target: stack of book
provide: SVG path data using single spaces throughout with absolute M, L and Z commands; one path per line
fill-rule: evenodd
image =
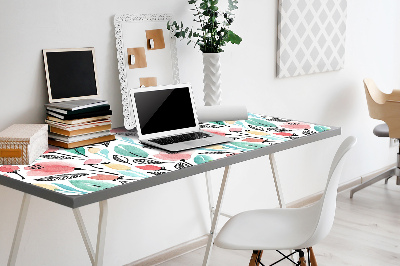
M 73 148 L 113 140 L 116 138 L 110 133 L 111 125 L 111 113 L 110 106 L 107 101 L 90 99 L 85 99 L 83 100 L 79 100 L 56 103 L 45 104 L 47 115 L 46 123 L 49 125 L 49 144 L 66 148 Z

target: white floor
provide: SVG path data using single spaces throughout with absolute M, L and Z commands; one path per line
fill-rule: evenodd
M 317 259 L 318 265 L 323 265 L 379 266 L 400 265 L 400 186 L 395 186 L 395 178 L 390 178 L 388 186 L 381 181 L 355 194 L 353 199 L 349 199 L 349 191 L 341 193 L 338 197 L 335 221 L 329 236 L 314 247 Z M 214 247 L 210 265 L 214 266 L 237 265 L 248 265 L 252 251 L 237 251 L 225 250 Z M 206 248 L 202 248 L 182 256 L 161 264 L 163 266 L 178 266 L 201 265 Z M 268 265 L 280 258 L 276 251 L 264 251 L 262 263 Z M 283 262 L 277 265 L 294 265 L 289 263 Z

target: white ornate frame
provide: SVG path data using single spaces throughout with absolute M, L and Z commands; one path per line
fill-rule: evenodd
M 171 14 L 124 14 L 120 15 L 115 15 L 114 20 L 116 42 L 119 76 L 120 84 L 121 82 L 120 88 L 122 96 L 122 100 L 124 120 L 124 127 L 129 130 L 135 128 L 135 122 L 133 110 L 131 110 L 130 98 L 130 94 L 129 92 L 131 88 L 128 83 L 127 70 L 129 67 L 125 59 L 124 53 L 125 53 L 127 47 L 124 46 L 123 39 L 123 35 L 128 33 L 123 32 L 122 26 L 124 23 L 155 22 L 165 21 L 165 30 L 168 21 L 172 19 Z M 170 35 L 170 40 L 172 68 L 173 77 L 172 78 L 174 84 L 179 84 L 179 73 L 176 44 L 176 39 L 171 32 Z

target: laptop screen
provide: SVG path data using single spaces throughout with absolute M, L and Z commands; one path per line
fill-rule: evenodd
M 196 126 L 190 93 L 188 87 L 179 87 L 170 89 L 139 92 L 134 93 L 137 114 L 140 125 L 141 131 L 143 135 L 156 133 L 192 127 Z

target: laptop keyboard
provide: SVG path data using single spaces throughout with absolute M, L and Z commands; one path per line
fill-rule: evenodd
M 155 143 L 156 143 L 160 145 L 165 145 L 182 142 L 199 139 L 207 138 L 208 137 L 212 137 L 209 134 L 201 132 L 192 132 L 194 133 L 190 133 L 179 135 L 166 137 L 148 140 Z

